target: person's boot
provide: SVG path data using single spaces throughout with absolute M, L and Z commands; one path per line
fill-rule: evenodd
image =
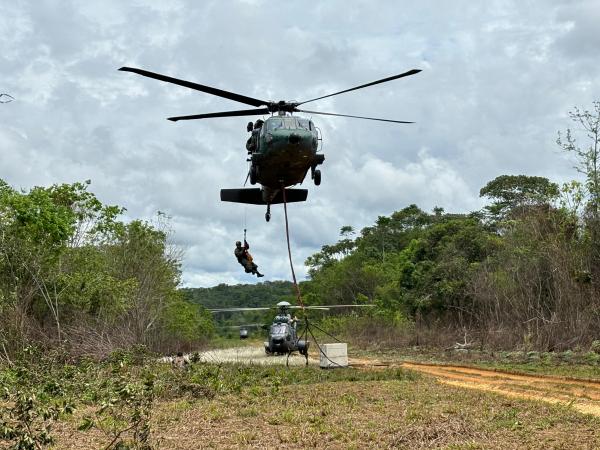
M 259 273 L 261 272 L 256 271 L 257 278 L 258 277 L 264 277 L 264 274 Z

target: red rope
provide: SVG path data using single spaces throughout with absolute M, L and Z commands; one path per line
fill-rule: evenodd
M 292 258 L 291 252 L 289 230 L 287 209 L 286 192 L 285 186 L 282 187 L 284 209 L 285 219 L 285 226 L 287 242 L 288 253 L 290 266 L 294 285 L 298 302 L 303 311 L 305 307 L 301 298 L 301 294 L 296 278 Z

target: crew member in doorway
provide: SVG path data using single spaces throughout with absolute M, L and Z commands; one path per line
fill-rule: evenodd
M 234 253 L 238 261 L 244 268 L 246 273 L 250 273 L 255 274 L 259 277 L 265 276 L 258 271 L 258 267 L 253 261 L 252 257 L 248 251 L 249 245 L 244 238 L 244 245 L 239 241 L 236 242 L 236 247 Z
M 249 122 L 247 126 L 247 131 L 252 133 L 248 139 L 246 144 L 246 148 L 248 152 L 248 154 L 252 154 L 258 150 L 259 134 L 264 122 L 262 119 L 258 119 L 255 123 Z

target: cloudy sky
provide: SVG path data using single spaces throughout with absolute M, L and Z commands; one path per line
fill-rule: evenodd
M 245 223 L 250 244 L 266 280 L 290 279 L 282 207 L 274 207 L 271 223 L 264 223 L 264 207 L 219 202 L 219 189 L 241 187 L 247 171 L 245 149 L 247 117 L 171 123 L 165 117 L 246 108 L 242 104 L 116 70 L 122 66 L 133 66 L 259 98 L 302 101 L 416 68 L 424 70 L 414 76 L 313 103 L 308 109 L 416 121 L 412 126 L 321 116 L 313 117 L 324 136 L 323 182 L 318 188 L 307 182 L 309 201 L 289 206 L 293 255 L 300 277 L 306 272 L 301 263 L 324 244 L 334 242 L 343 224 L 359 229 L 414 202 L 427 211 L 438 205 L 453 213 L 480 209 L 479 188 L 500 174 L 540 175 L 561 182 L 577 177 L 571 160 L 555 144 L 557 131 L 571 126 L 567 114 L 574 106 L 587 107 L 600 98 L 600 1 L 421 1 L 417 2 L 332 0 L 320 2 L 230 1 L 17 0 L 0 2 L 0 92 L 10 93 L 16 100 L 0 106 L 0 177 L 16 188 L 92 179 L 91 189 L 105 203 L 126 206 L 129 218 L 151 218 L 159 209 L 172 217 L 173 241 L 184 250 L 184 283 L 188 286 L 210 286 L 220 283 L 256 282 L 233 259 L 233 242 L 241 238 Z

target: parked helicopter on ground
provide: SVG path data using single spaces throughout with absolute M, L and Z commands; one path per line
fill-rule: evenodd
M 264 326 L 268 331 L 268 340 L 264 342 L 264 350 L 267 355 L 277 355 L 290 354 L 297 351 L 302 355 L 308 358 L 309 341 L 300 338 L 297 328 L 299 320 L 291 315 L 290 310 L 295 309 L 301 309 L 301 306 L 292 306 L 289 302 L 283 301 L 276 304 L 278 311 L 270 326 Z M 253 311 L 267 310 L 274 309 L 271 307 L 241 307 L 234 308 L 208 309 L 214 313 Z M 328 310 L 336 308 L 372 307 L 372 304 L 360 304 L 356 305 L 339 305 L 305 306 L 304 309 Z M 249 325 L 240 325 L 240 338 L 242 338 L 241 331 L 257 324 L 251 324 Z
M 264 121 L 248 122 L 247 131 L 252 133 L 246 145 L 250 167 L 247 177 L 252 185 L 259 183 L 263 188 L 221 189 L 221 201 L 267 205 L 266 220 L 270 220 L 270 205 L 286 202 L 298 202 L 306 200 L 308 191 L 304 189 L 287 189 L 287 187 L 302 183 L 310 169 L 313 182 L 318 186 L 321 182 L 321 171 L 316 167 L 324 162 L 324 155 L 318 153 L 319 134 L 312 120 L 291 115 L 295 112 L 353 118 L 405 124 L 413 122 L 332 113 L 299 109 L 298 107 L 307 103 L 416 74 L 421 71 L 416 69 L 351 88 L 300 102 L 262 100 L 132 67 L 122 67 L 118 70 L 131 72 L 151 78 L 185 87 L 253 106 L 255 109 L 240 110 L 172 117 L 167 118 L 172 121 L 240 116 L 272 115 Z

